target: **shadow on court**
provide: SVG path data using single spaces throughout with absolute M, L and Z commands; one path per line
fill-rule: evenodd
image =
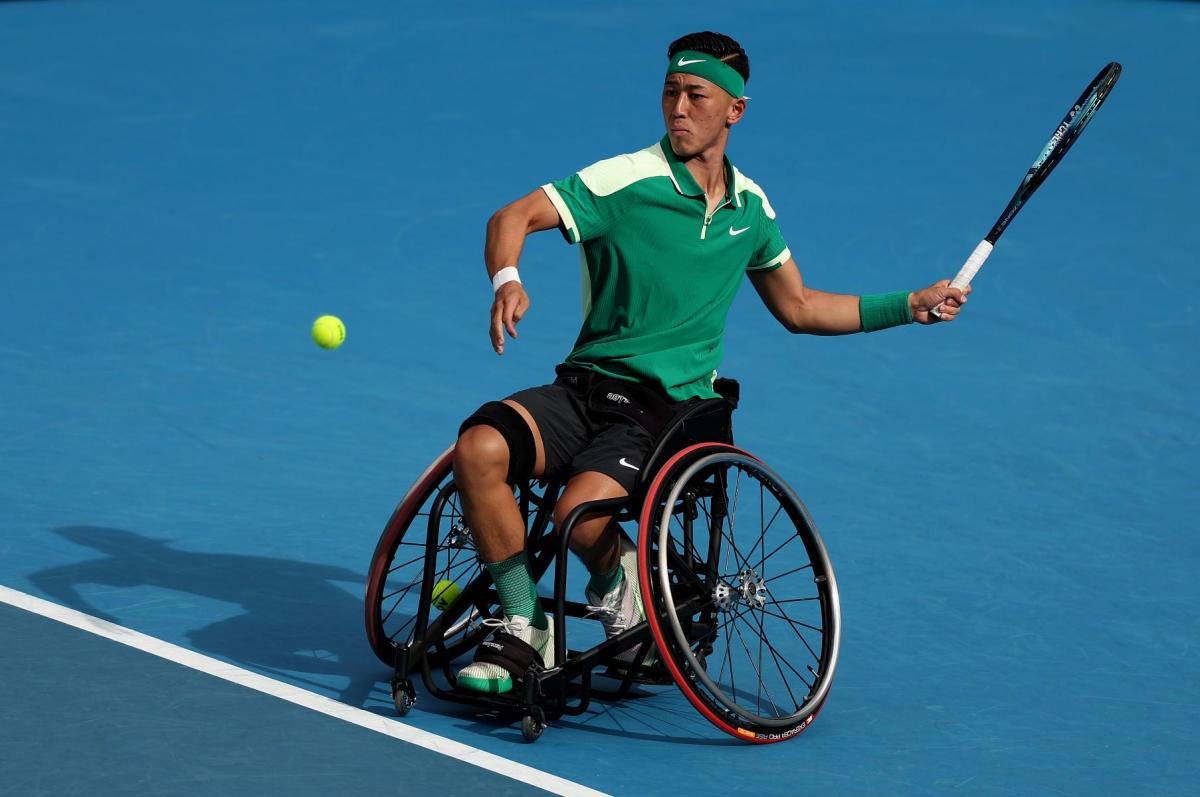
M 185 632 L 192 649 L 247 666 L 251 669 L 291 681 L 317 679 L 311 682 L 327 690 L 333 680 L 339 701 L 361 708 L 383 673 L 362 637 L 362 603 L 332 582 L 363 583 L 363 575 L 340 567 L 261 556 L 188 552 L 171 547 L 171 540 L 150 538 L 126 530 L 92 526 L 69 526 L 52 529 L 53 533 L 103 555 L 90 561 L 41 570 L 29 578 L 45 595 L 75 609 L 120 624 L 129 624 L 95 607 L 80 589 L 81 585 L 121 588 L 148 586 L 187 593 L 241 606 L 243 613 Z M 181 618 L 181 623 L 202 618 Z
M 98 588 L 157 588 L 237 605 L 243 612 L 184 632 L 188 647 L 291 683 L 311 686 L 345 703 L 388 717 L 394 716 L 386 690 L 387 669 L 373 657 L 362 633 L 362 602 L 333 582 L 363 583 L 363 575 L 340 567 L 261 556 L 191 552 L 172 547 L 172 540 L 148 537 L 127 530 L 84 525 L 54 528 L 50 531 L 75 544 L 98 552 L 98 559 L 41 570 L 29 577 L 43 595 L 87 614 L 127 626 L 130 620 L 105 611 L 88 597 Z M 737 742 L 722 735 L 718 738 L 671 686 L 612 704 L 596 703 L 581 717 L 564 717 L 551 726 L 557 730 L 690 744 L 726 746 Z M 420 709 L 454 719 L 456 725 L 469 733 L 520 743 L 520 733 L 514 724 L 481 714 L 474 708 L 436 700 L 421 690 Z M 174 619 L 180 627 L 203 619 L 199 613 Z M 165 611 L 185 611 L 176 606 Z

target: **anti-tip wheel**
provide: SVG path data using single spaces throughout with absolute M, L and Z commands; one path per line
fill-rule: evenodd
M 410 682 L 406 680 L 393 685 L 392 694 L 394 705 L 397 715 L 403 717 L 409 713 L 415 702 L 415 692 Z
M 522 734 L 525 741 L 531 743 L 537 741 L 540 737 L 545 729 L 546 725 L 543 711 L 539 708 L 534 708 L 531 713 L 523 716 L 522 721 Z

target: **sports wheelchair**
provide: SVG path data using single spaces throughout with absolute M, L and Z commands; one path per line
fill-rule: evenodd
M 629 496 L 581 503 L 553 531 L 549 526 L 563 482 L 550 476 L 516 484 L 513 491 L 526 523 L 530 568 L 536 582 L 553 566 L 553 596 L 539 598 L 554 627 L 555 667 L 531 666 L 506 694 L 485 694 L 454 688 L 456 660 L 475 649 L 502 614 L 491 579 L 478 558 L 453 479 L 451 446 L 426 469 L 392 514 L 377 545 L 370 568 L 365 601 L 367 637 L 377 657 L 395 670 L 390 687 L 397 714 L 406 715 L 415 702 L 414 677 L 438 698 L 471 705 L 520 722 L 525 740 L 535 742 L 549 722 L 586 711 L 591 700 L 619 700 L 629 695 L 635 684 L 675 684 L 703 716 L 724 732 L 754 744 L 790 739 L 810 725 L 826 699 L 838 659 L 841 621 L 837 586 L 825 547 L 804 505 L 788 485 L 760 460 L 733 445 L 731 420 L 740 389 L 734 380 L 717 379 L 714 386 L 721 397 L 687 402 L 659 436 L 638 486 Z M 647 620 L 583 651 L 567 647 L 567 618 L 588 616 L 587 606 L 567 599 L 568 542 L 574 525 L 583 517 L 609 514 L 622 523 L 637 522 L 639 585 Z

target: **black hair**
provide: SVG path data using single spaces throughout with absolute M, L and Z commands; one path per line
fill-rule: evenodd
M 710 31 L 703 31 L 689 34 L 677 39 L 668 46 L 668 58 L 672 58 L 678 52 L 688 50 L 699 52 L 714 56 L 725 62 L 737 72 L 748 82 L 750 77 L 750 65 L 748 55 L 737 41 L 726 35 Z

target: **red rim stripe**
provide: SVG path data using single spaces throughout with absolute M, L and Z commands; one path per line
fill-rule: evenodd
M 409 525 L 413 516 L 432 487 L 443 480 L 452 467 L 453 453 L 452 447 L 442 454 L 427 470 L 423 478 L 419 479 L 394 511 L 385 528 L 372 558 L 365 596 L 365 624 L 369 642 L 376 655 L 387 664 L 393 663 L 384 655 L 390 656 L 391 641 L 381 637 L 375 622 L 377 606 L 381 599 L 383 585 L 386 579 L 389 550 L 395 546 L 395 536 Z
M 731 725 L 710 709 L 699 696 L 688 678 L 681 671 L 672 657 L 666 653 L 669 649 L 658 617 L 650 588 L 650 568 L 646 566 L 649 552 L 652 514 L 657 509 L 657 503 L 648 499 L 656 495 L 667 475 L 681 459 L 702 448 L 712 449 L 714 453 L 721 450 L 741 454 L 756 460 L 753 455 L 732 445 L 713 443 L 700 443 L 684 449 L 677 453 L 659 470 L 646 494 L 647 499 L 643 505 L 639 518 L 639 581 L 644 607 L 647 607 L 647 621 L 659 651 L 661 660 L 666 664 L 677 686 L 694 707 L 716 727 L 742 741 L 761 744 L 780 741 L 784 739 L 762 739 L 754 732 Z

